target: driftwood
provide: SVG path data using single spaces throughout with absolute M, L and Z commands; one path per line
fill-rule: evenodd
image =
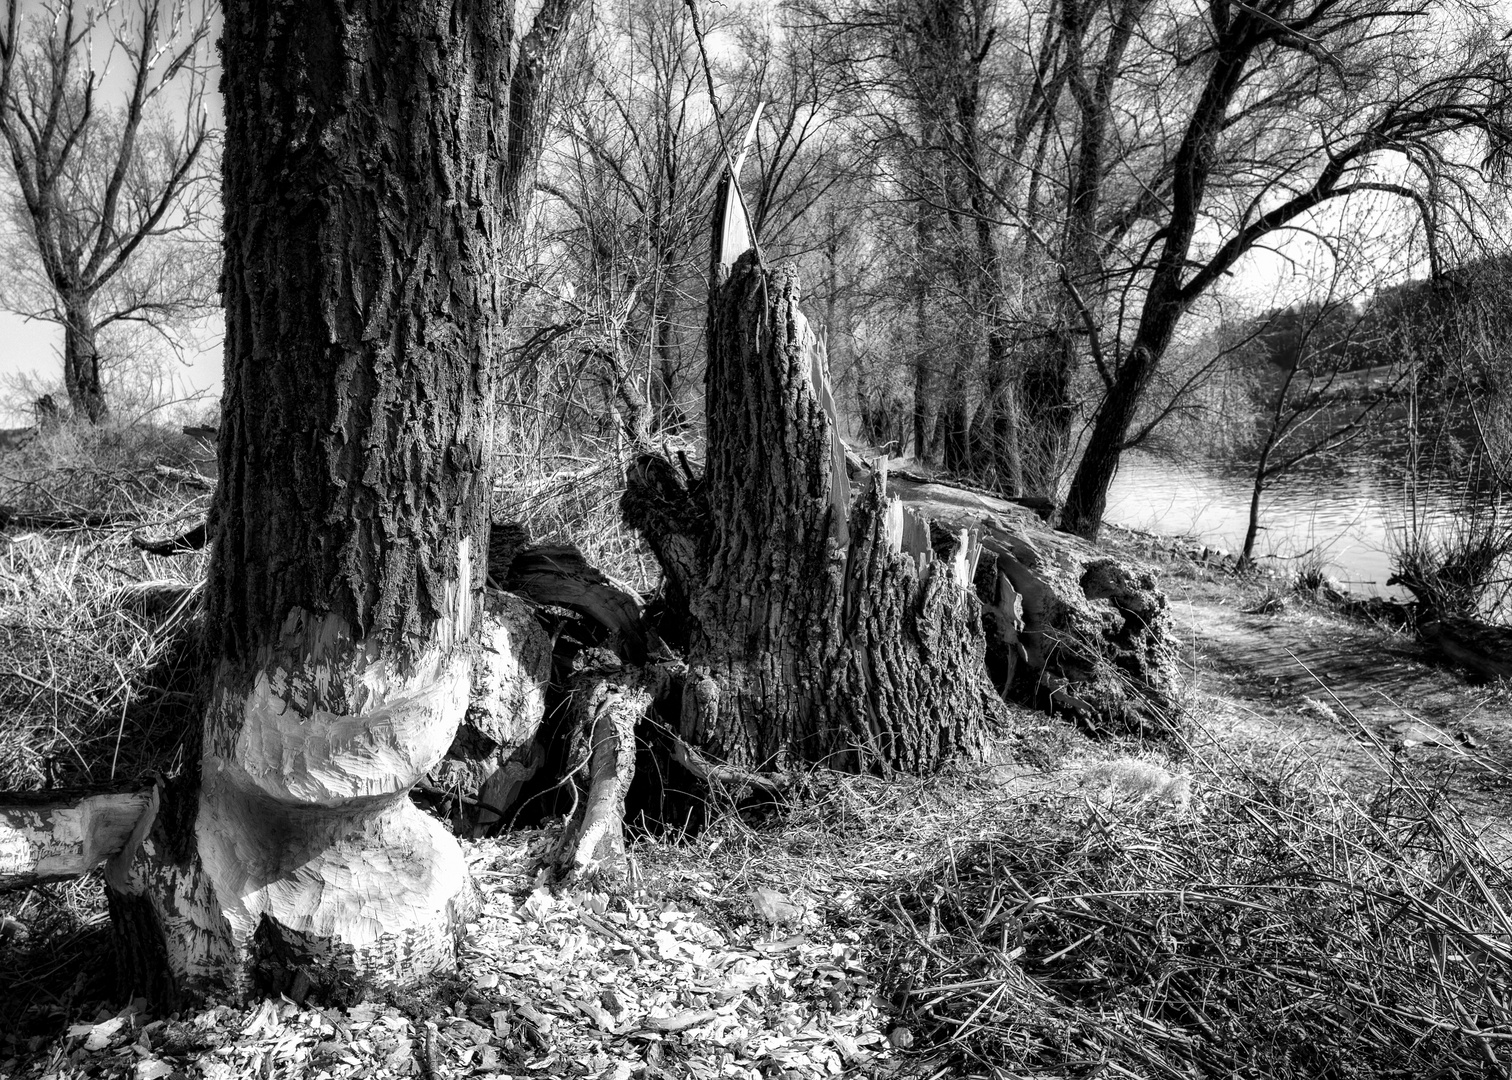
M 1447 659 L 1468 669 L 1480 679 L 1512 678 L 1512 627 L 1500 626 L 1461 616 L 1445 616 L 1422 619 L 1416 625 L 1420 639 Z
M 139 825 L 150 818 L 158 798 L 155 789 L 107 792 L 53 791 L 26 793 L 5 792 L 0 803 L 0 891 L 81 876 L 122 852 L 137 834 Z

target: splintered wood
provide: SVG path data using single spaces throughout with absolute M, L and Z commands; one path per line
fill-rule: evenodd
M 95 795 L 74 800 L 61 798 L 57 793 L 40 793 L 39 799 L 0 806 L 0 890 L 83 875 L 123 849 L 152 800 L 151 790 Z

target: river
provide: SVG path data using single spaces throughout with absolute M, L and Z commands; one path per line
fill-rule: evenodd
M 1278 478 L 1262 498 L 1256 557 L 1268 557 L 1283 574 L 1315 554 L 1329 573 L 1355 592 L 1403 597 L 1404 592 L 1385 583 L 1392 573 L 1391 554 L 1413 516 L 1435 530 L 1447 529 L 1460 498 L 1461 483 L 1439 477 L 1418 481 L 1416 516 L 1406 479 L 1380 461 L 1363 456 L 1312 462 Z M 1227 471 L 1212 465 L 1182 463 L 1140 452 L 1125 454 L 1109 496 L 1106 521 L 1165 535 L 1193 537 L 1206 545 L 1227 548 L 1236 555 L 1241 550 L 1249 512 L 1251 477 L 1241 470 Z

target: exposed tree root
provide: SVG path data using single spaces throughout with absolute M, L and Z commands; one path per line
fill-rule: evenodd
M 150 540 L 139 534 L 132 534 L 131 541 L 133 546 L 150 554 L 164 557 L 203 549 L 209 542 L 212 535 L 208 526 L 208 521 L 203 521 L 183 533 L 175 536 L 157 540 Z
M 625 870 L 624 813 L 626 796 L 635 773 L 635 727 L 652 706 L 653 694 L 645 685 L 628 685 L 601 672 L 583 674 L 575 690 L 575 737 L 586 741 L 582 752 L 588 772 L 587 792 L 558 852 L 558 871 L 565 877 L 577 877 L 592 873 L 620 874 Z

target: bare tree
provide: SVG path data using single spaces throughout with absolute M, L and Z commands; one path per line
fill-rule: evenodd
M 0 47 L 0 130 L 18 193 L 11 212 L 22 242 L 8 250 L 9 283 L 0 290 L 0 305 L 21 314 L 58 323 L 64 329 L 64 382 L 73 411 L 96 423 L 108 413 L 100 334 L 117 323 L 136 322 L 167 331 L 181 320 L 203 314 L 214 303 L 218 246 L 205 234 L 213 219 L 215 166 L 210 125 L 204 105 L 210 37 L 209 5 L 201 0 L 129 0 L 96 7 L 69 0 L 46 4 L 30 19 L 21 16 L 20 0 L 8 0 Z M 123 100 L 118 107 L 105 101 L 119 87 Z
M 1178 117 L 1171 140 L 1146 155 L 1136 191 L 1104 220 L 1125 230 L 1125 304 L 1132 316 L 1131 332 L 1112 336 L 1118 347 L 1102 368 L 1105 391 L 1092 415 L 1084 452 L 1067 495 L 1061 526 L 1089 537 L 1096 535 L 1121 453 L 1150 434 L 1136 419 L 1184 314 L 1249 252 L 1276 232 L 1307 226 L 1325 204 L 1363 194 L 1395 196 L 1433 230 L 1435 201 L 1451 199 L 1457 187 L 1499 160 L 1512 134 L 1506 118 L 1512 82 L 1493 16 L 1470 6 L 1422 0 L 1405 7 L 1380 0 L 1284 0 L 1239 8 L 1214 0 L 1200 23 L 1145 35 L 1151 46 L 1170 51 L 1180 73 L 1161 100 L 1162 117 Z

